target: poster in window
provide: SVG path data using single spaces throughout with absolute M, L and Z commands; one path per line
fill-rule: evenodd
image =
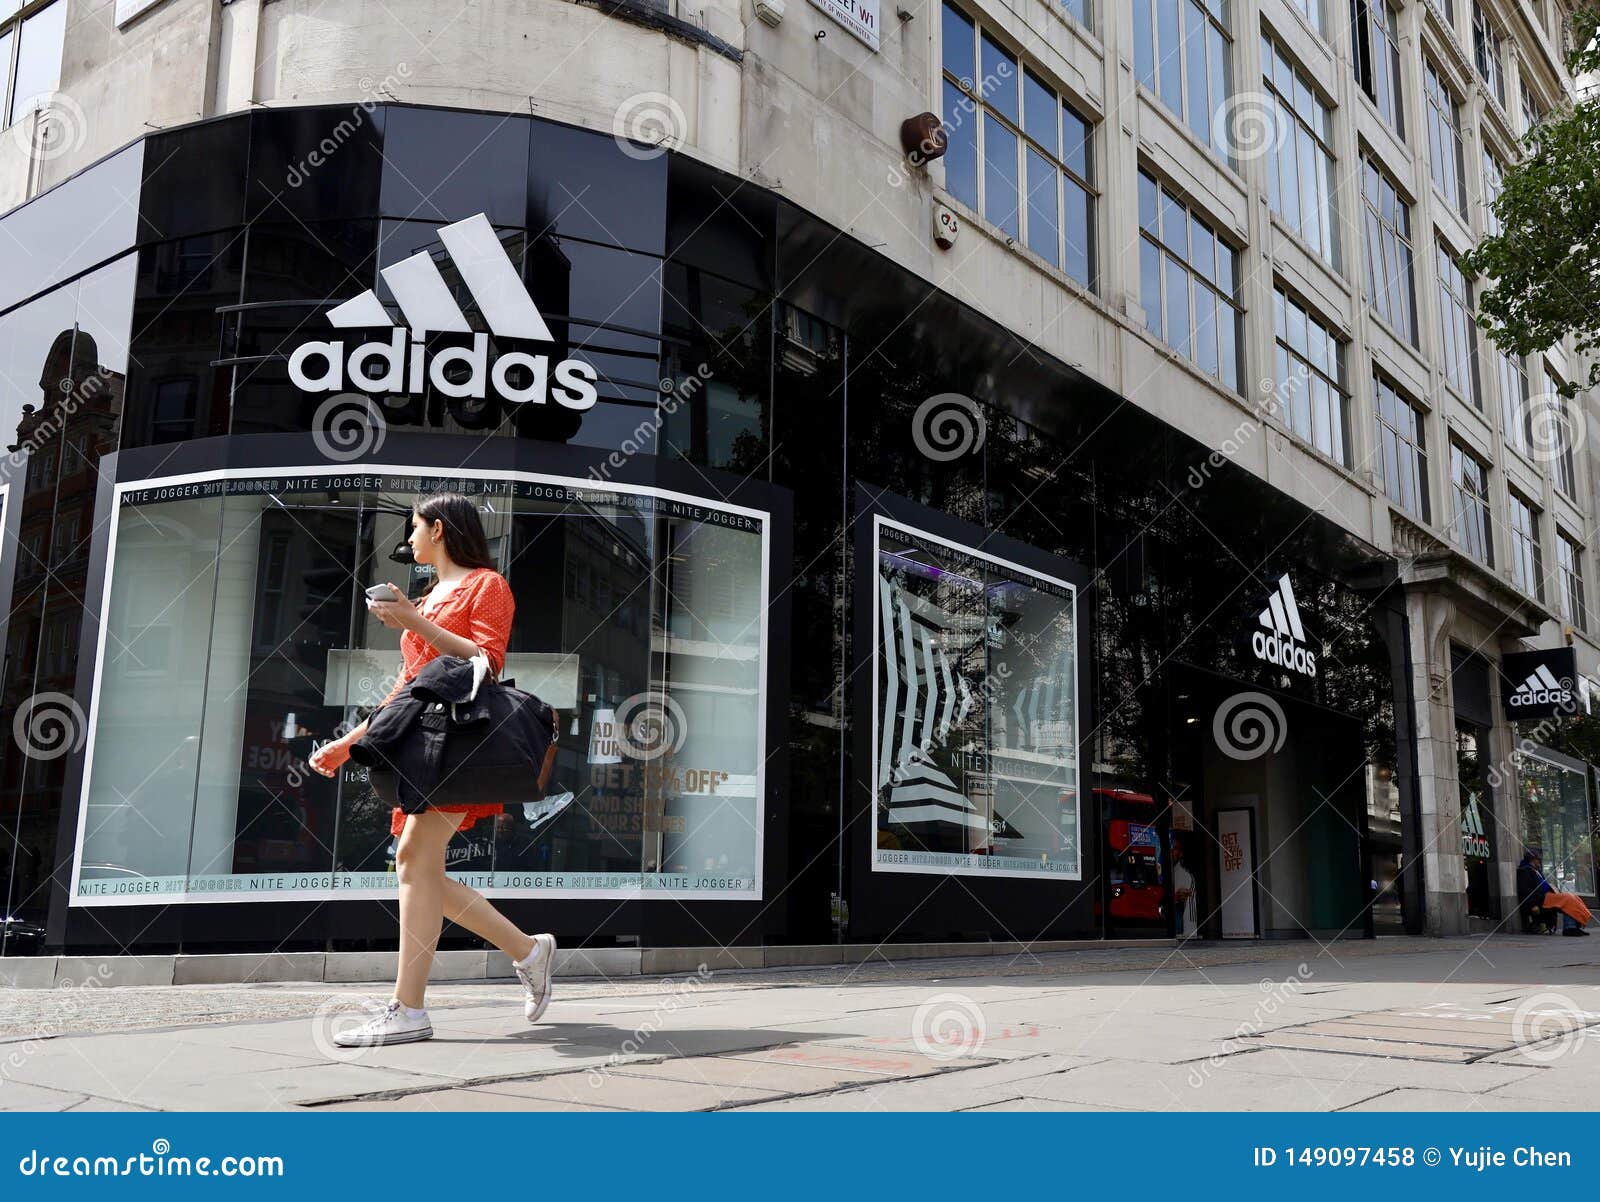
M 873 869 L 889 871 L 1081 879 L 1079 798 L 1076 591 L 1071 584 L 877 516 L 875 520 L 873 763 Z

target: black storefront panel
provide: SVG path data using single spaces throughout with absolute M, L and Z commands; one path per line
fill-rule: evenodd
M 192 729 L 147 740 L 175 763 L 183 846 L 139 867 L 110 841 L 76 858 L 86 751 L 60 761 L 61 786 L 41 794 L 8 768 L 5 808 L 60 836 L 40 853 L 64 881 L 173 878 L 244 884 L 302 872 L 313 889 L 361 894 L 386 872 L 383 814 L 363 809 L 353 781 L 285 785 L 298 750 L 358 704 L 387 647 L 362 628 L 353 590 L 402 565 L 389 558 L 417 477 L 454 468 L 477 490 L 520 602 L 512 653 L 578 658 L 573 723 L 564 757 L 580 798 L 569 829 L 527 839 L 516 825 L 460 835 L 451 865 L 513 894 L 504 904 L 569 941 L 676 943 L 1167 934 L 1193 908 L 1188 934 L 1216 932 L 1221 866 L 1217 816 L 1240 792 L 1256 791 L 1263 861 L 1289 862 L 1284 914 L 1263 906 L 1265 928 L 1339 930 L 1368 887 L 1366 815 L 1395 814 L 1388 880 L 1403 877 L 1399 813 L 1409 803 L 1402 634 L 1389 565 L 1330 524 L 863 247 L 765 192 L 669 153 L 640 159 L 602 135 L 524 119 L 377 106 L 311 176 L 276 201 L 262 183 L 309 161 L 339 122 L 330 111 L 258 113 L 178 132 L 176 158 L 247 135 L 240 225 L 199 228 L 236 210 L 213 189 L 129 260 L 130 354 L 113 402 L 87 406 L 103 432 L 93 457 L 119 445 L 118 482 L 203 476 L 224 495 L 118 501 L 113 484 L 85 485 L 107 533 L 81 548 L 85 596 L 110 588 L 107 625 L 151 654 L 146 690 L 174 689 Z M 424 332 L 421 354 L 541 352 L 595 365 L 597 404 L 585 409 L 452 395 L 438 380 L 384 394 L 309 393 L 291 382 L 287 361 L 306 341 L 377 341 L 385 332 L 332 327 L 328 310 L 371 293 L 396 321 L 413 325 L 384 268 L 426 255 L 475 333 Z M 394 936 L 380 900 L 223 902 L 211 888 L 180 906 L 119 905 L 68 915 L 69 886 L 58 892 L 56 934 L 83 948 L 133 936 L 149 946 L 340 945 Z M 667 694 L 712 742 L 678 749 L 697 786 L 722 771 L 761 795 L 737 823 L 690 812 L 686 788 L 603 736 L 631 696 Z M 383 158 L 426 180 L 452 132 L 487 119 L 528 149 L 526 222 L 502 179 L 445 189 L 420 209 Z M 438 231 L 482 213 L 554 344 L 501 337 Z M 188 548 L 204 656 L 177 657 L 140 571 Z M 1230 758 L 1214 736 L 1216 714 L 1240 693 L 1262 693 L 1285 713 L 1285 742 L 1254 761 Z M 681 502 L 683 513 L 571 509 L 515 490 L 556 481 Z M 98 731 L 109 651 L 87 630 L 62 686 Z M 123 508 L 166 522 L 176 543 L 120 555 L 109 534 Z M 654 874 L 760 885 L 645 900 Z M 716 630 L 757 597 L 767 625 L 763 652 Z M 5 687 L 18 700 L 33 690 L 43 662 L 30 651 L 14 659 Z M 762 740 L 717 707 L 760 689 Z M 339 484 L 333 477 L 385 464 L 409 482 Z M 691 513 L 761 515 L 759 537 Z M 768 568 L 759 592 L 741 566 L 754 539 Z M 106 727 L 106 740 L 148 755 L 136 732 Z M 637 878 L 634 897 L 605 892 L 611 871 Z M 37 906 L 39 888 L 13 875 L 7 893 Z M 552 898 L 533 882 L 565 872 L 568 897 Z M 1254 653 L 1263 629 L 1295 662 Z M 182 205 L 147 194 L 145 208 L 175 215 Z M 44 514 L 46 493 L 29 488 L 21 503 Z M 638 589 L 652 600 L 635 611 L 616 602 Z M 1288 622 L 1286 577 L 1302 632 Z

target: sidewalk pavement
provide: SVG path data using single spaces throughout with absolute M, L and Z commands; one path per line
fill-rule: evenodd
M 388 1048 L 339 1050 L 330 1037 L 388 998 L 387 988 L 292 984 L 0 990 L 0 1110 L 854 1110 L 1532 1110 L 1600 1108 L 1600 940 L 1499 936 L 1483 938 L 1171 947 L 687 974 L 655 981 L 557 980 L 552 1006 L 539 1026 L 525 1023 L 515 981 L 431 987 L 432 1041 Z

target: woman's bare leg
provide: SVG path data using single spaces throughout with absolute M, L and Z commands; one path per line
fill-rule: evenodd
M 407 816 L 397 849 L 396 868 L 399 881 L 400 953 L 394 996 L 409 1008 L 422 1009 L 428 976 L 442 928 L 446 878 L 445 849 L 464 815 L 433 810 Z
M 480 893 L 466 884 L 446 876 L 443 888 L 443 913 L 445 917 L 487 941 L 514 960 L 522 960 L 533 950 L 534 940 L 503 915 Z

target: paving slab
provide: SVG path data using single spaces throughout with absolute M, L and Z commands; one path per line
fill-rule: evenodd
M 709 1086 L 730 1086 L 786 1095 L 807 1094 L 880 1080 L 878 1075 L 846 1068 L 826 1068 L 774 1061 L 715 1056 L 693 1056 L 623 1066 L 615 1071 L 627 1077 L 668 1079 Z
M 1384 1092 L 1387 1086 L 1306 1078 L 1302 1079 L 1244 1072 L 1201 1074 L 1183 1066 L 1146 1066 L 1140 1074 L 1130 1074 L 1117 1062 L 1102 1061 L 1063 1073 L 1031 1078 L 1017 1083 L 1014 1089 L 1020 1096 L 1157 1111 L 1239 1110 L 1244 1111 L 1333 1111 Z
M 21 1082 L 0 1079 L 0 1111 L 60 1111 L 69 1109 L 85 1100 L 85 1095 Z
M 482 1091 L 514 1097 L 541 1099 L 557 1103 L 646 1111 L 702 1111 L 757 1101 L 776 1096 L 774 1091 L 732 1085 L 685 1081 L 667 1078 L 630 1077 L 615 1073 L 588 1072 L 564 1074 L 521 1082 L 506 1082 L 479 1086 Z
M 1349 1106 L 1347 1110 L 1357 1112 L 1474 1111 L 1511 1112 L 1545 1111 L 1551 1109 L 1550 1104 L 1513 1097 L 1504 1097 L 1497 1094 L 1470 1096 L 1464 1104 L 1460 1094 L 1434 1090 L 1400 1088 Z
M 317 1108 L 318 1112 L 327 1111 L 376 1111 L 410 1113 L 486 1112 L 552 1112 L 607 1111 L 607 1107 L 564 1100 L 519 1096 L 503 1092 L 492 1093 L 474 1089 L 455 1088 L 407 1095 L 396 1098 L 377 1098 L 333 1104 Z
M 1422 1088 L 1467 1093 L 1480 1093 L 1536 1075 L 1539 1070 L 1533 1067 L 1494 1064 L 1481 1060 L 1462 1064 L 1398 1059 L 1265 1047 L 1255 1051 L 1242 1052 L 1196 1066 L 1200 1073 L 1237 1070 L 1260 1074 L 1315 1078 L 1338 1081 L 1355 1080 L 1368 1084 Z

